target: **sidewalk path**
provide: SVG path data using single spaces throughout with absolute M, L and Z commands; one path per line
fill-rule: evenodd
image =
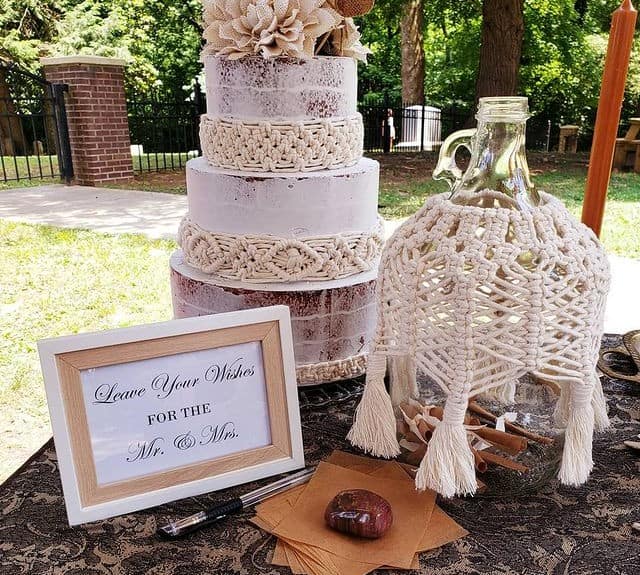
M 106 233 L 141 233 L 153 238 L 168 238 L 175 239 L 179 223 L 187 210 L 187 196 L 163 193 L 54 184 L 43 186 L 0 191 L 0 219 L 35 224 L 44 224 L 59 227 L 88 229 Z
M 58 184 L 44 186 L 0 191 L 0 219 L 33 224 L 45 224 L 57 227 L 82 228 L 105 233 L 140 233 L 150 237 L 175 239 L 179 223 L 187 209 L 186 196 L 163 193 L 63 185 Z M 640 261 L 610 255 L 613 280 L 605 317 L 605 331 L 609 333 L 621 333 L 640 328 L 640 305 L 637 298 L 640 284 Z M 386 235 L 390 235 L 401 222 L 393 221 L 386 224 Z

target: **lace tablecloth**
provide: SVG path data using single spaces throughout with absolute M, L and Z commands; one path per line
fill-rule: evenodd
M 595 469 L 588 484 L 580 488 L 565 488 L 552 481 L 534 495 L 442 501 L 441 506 L 471 533 L 468 537 L 421 557 L 422 573 L 438 575 L 623 575 L 640 575 L 640 533 L 632 531 L 631 524 L 640 520 L 640 458 L 622 445 L 622 441 L 640 433 L 640 385 L 603 378 L 613 429 L 597 437 L 594 448 Z M 190 499 L 72 529 L 67 524 L 55 454 L 51 440 L 0 487 L 0 575 L 41 574 L 90 575 L 281 574 L 290 571 L 270 565 L 267 559 L 275 543 L 273 538 L 248 522 L 250 510 L 179 541 L 159 541 L 155 534 L 157 526 L 208 507 L 222 496 L 237 495 L 255 486 L 244 486 L 219 494 Z M 344 439 L 355 408 L 355 400 L 303 413 L 303 428 L 307 461 L 313 465 L 337 448 L 350 449 Z M 612 336 L 604 338 L 607 345 L 619 344 L 619 338 Z

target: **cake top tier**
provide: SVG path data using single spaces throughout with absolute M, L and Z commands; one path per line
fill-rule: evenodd
M 279 58 L 267 59 L 255 56 L 234 60 L 224 56 L 210 55 L 204 57 L 208 114 L 212 116 L 223 116 L 245 120 L 266 119 L 279 121 L 286 120 L 312 120 L 326 118 L 340 118 L 354 116 L 357 110 L 357 65 L 351 57 L 316 57 L 308 59 Z
M 205 53 L 226 55 L 233 59 L 239 59 L 251 55 L 259 55 L 266 59 L 283 56 L 298 58 L 308 58 L 321 54 L 352 57 L 364 60 L 368 52 L 361 44 L 358 30 L 350 16 L 363 14 L 369 11 L 373 5 L 373 0 L 203 0 L 205 29 L 203 35 L 206 40 Z

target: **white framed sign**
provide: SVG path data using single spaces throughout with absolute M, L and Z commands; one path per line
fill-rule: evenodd
M 43 340 L 38 345 L 69 521 L 71 525 L 97 520 L 259 479 L 303 467 L 304 461 L 289 311 L 285 305 L 246 311 L 184 319 L 136 327 Z

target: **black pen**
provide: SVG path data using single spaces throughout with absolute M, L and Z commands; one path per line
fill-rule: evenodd
M 164 538 L 177 538 L 220 520 L 232 513 L 237 512 L 258 504 L 272 496 L 309 481 L 315 471 L 315 468 L 308 468 L 303 470 L 258 489 L 236 498 L 222 502 L 206 510 L 168 524 L 157 529 L 157 534 Z

